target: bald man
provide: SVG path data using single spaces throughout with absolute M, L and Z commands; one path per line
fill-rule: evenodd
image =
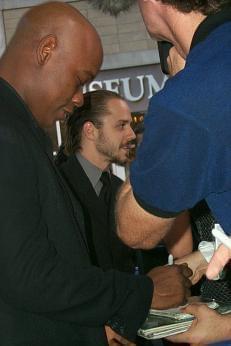
M 0 62 L 0 155 L 1 159 L 0 180 L 0 204 L 1 216 L 0 239 L 0 346 L 18 345 L 25 346 L 102 346 L 108 344 L 105 332 L 105 325 L 129 340 L 135 339 L 137 330 L 146 318 L 150 306 L 163 307 L 177 304 L 186 298 L 187 286 L 181 268 L 176 266 L 164 267 L 164 276 L 170 279 L 177 292 L 176 297 L 170 297 L 167 285 L 163 285 L 163 269 L 157 268 L 147 277 L 130 275 L 113 270 L 105 272 L 91 265 L 81 209 L 62 179 L 53 163 L 49 142 L 43 130 L 73 112 L 74 107 L 80 107 L 83 103 L 82 86 L 93 79 L 100 67 L 102 60 L 102 46 L 98 35 L 93 26 L 75 9 L 69 5 L 59 2 L 53 2 L 34 7 L 21 20 L 14 36 Z M 153 297 L 153 281 L 157 288 Z

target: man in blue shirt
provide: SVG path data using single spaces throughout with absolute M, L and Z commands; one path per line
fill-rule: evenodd
M 169 80 L 162 91 L 151 100 L 145 122 L 145 132 L 135 160 L 131 167 L 130 183 L 125 184 L 118 199 L 117 211 L 118 217 L 118 234 L 124 242 L 135 248 L 149 248 L 154 246 L 168 233 L 177 215 L 205 199 L 215 217 L 227 234 L 231 229 L 231 157 L 231 122 L 230 118 L 231 108 L 231 48 L 231 0 L 198 1 L 166 0 L 138 0 L 147 29 L 151 35 L 159 40 L 166 40 L 172 43 L 180 54 L 186 61 L 185 69 Z M 197 318 L 197 327 L 193 328 L 187 333 L 187 342 L 208 343 L 231 339 L 230 316 L 221 316 L 210 310 L 205 306 L 188 307 L 187 312 L 193 312 Z M 186 338 L 183 334 L 174 340 L 182 342 Z M 212 327 L 207 324 L 213 322 Z

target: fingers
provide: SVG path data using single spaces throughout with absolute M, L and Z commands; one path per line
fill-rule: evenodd
M 197 323 L 197 322 L 196 318 L 192 323 L 193 324 L 189 327 L 188 331 L 167 337 L 166 339 L 174 343 L 178 343 L 193 342 L 192 339 L 192 332 Z M 197 304 L 191 304 L 186 307 L 181 309 L 182 312 L 190 314 L 196 317 L 198 312 L 198 308 Z
M 178 306 L 183 304 L 187 302 L 187 298 L 191 295 L 190 289 L 191 285 L 189 278 L 192 274 L 191 268 L 190 270 L 187 265 L 168 265 L 170 266 L 157 267 L 151 270 L 147 275 L 153 280 L 154 286 L 154 292 L 153 296 L 152 307 L 158 309 L 164 309 Z
M 184 284 L 184 285 L 186 289 L 190 289 L 192 285 L 192 283 L 190 279 L 185 279 Z
M 167 338 L 173 342 L 194 343 L 198 345 L 202 343 L 207 345 L 218 340 L 222 340 L 224 336 L 224 330 L 222 324 L 224 317 L 212 309 L 208 308 L 206 304 L 199 303 L 195 304 L 191 304 L 181 310 L 182 312 L 190 314 L 194 316 L 195 318 L 192 323 L 187 332 L 179 334 L 176 336 L 172 336 Z M 228 319 L 228 326 L 230 322 Z
M 180 343 L 185 342 L 186 339 L 187 341 L 187 337 L 188 333 L 186 332 L 182 333 L 181 333 L 167 337 L 165 338 L 168 340 L 172 342 L 173 343 Z
M 194 304 L 190 304 L 180 310 L 184 313 L 191 314 L 191 315 L 196 316 L 197 314 L 197 309 L 198 305 L 202 304 L 200 303 L 196 303 Z
M 182 274 L 187 278 L 191 277 L 193 275 L 193 271 L 188 267 L 187 263 L 182 263 L 184 264 L 180 264 L 179 266 L 181 269 Z
M 182 309 L 181 310 L 182 312 L 193 315 L 197 320 L 205 318 L 208 314 L 208 312 L 213 312 L 206 304 L 201 302 L 197 302 L 197 303 L 190 304 L 185 307 Z
M 187 288 L 185 288 L 184 292 L 184 296 L 183 300 L 181 297 L 181 301 L 176 304 L 173 307 L 172 305 L 172 309 L 174 307 L 184 306 L 188 304 L 188 300 L 191 296 L 191 290 Z
M 184 294 L 185 298 L 184 301 L 186 304 L 188 298 L 191 296 L 191 292 L 190 287 L 191 289 L 192 283 L 190 279 L 189 279 L 192 275 L 193 273 L 191 269 L 189 268 L 187 264 L 183 264 L 181 265 L 180 266 L 181 272 L 184 278 L 183 282 L 184 288 Z
M 224 267 L 229 260 L 230 258 L 230 250 L 223 245 L 221 245 L 215 253 L 210 262 L 207 269 L 206 274 L 206 275 L 208 279 L 212 279 L 215 278 Z
M 191 292 L 190 287 L 191 289 L 192 283 L 190 279 L 189 279 L 192 275 L 192 270 L 185 264 L 178 266 L 181 268 L 179 268 L 181 272 L 182 276 L 182 283 L 184 291 L 184 301 L 186 304 L 188 298 L 191 296 Z
M 192 277 L 193 273 L 191 269 L 189 268 L 187 264 L 184 263 L 184 264 L 179 265 L 181 272 L 184 278 L 184 285 L 186 293 L 186 297 L 189 297 L 191 295 L 191 291 L 189 289 L 192 285 L 192 283 L 190 279 L 188 278 Z
M 205 275 L 208 264 L 206 262 L 206 265 L 196 268 L 196 269 L 193 275 L 190 279 L 193 285 L 195 285 L 203 276 L 204 275 Z
M 194 285 L 201 279 L 201 277 L 197 271 L 190 279 L 193 286 Z

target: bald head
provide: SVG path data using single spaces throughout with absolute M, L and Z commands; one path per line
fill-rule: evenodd
M 98 71 L 102 62 L 102 48 L 101 41 L 98 34 L 92 24 L 75 8 L 65 3 L 59 2 L 48 2 L 41 5 L 33 7 L 22 18 L 19 23 L 15 33 L 5 53 L 0 61 L 0 75 L 8 81 L 18 92 L 27 104 L 42 127 L 51 126 L 55 120 L 63 119 L 67 113 L 72 112 L 73 108 L 82 104 L 82 92 L 81 87 L 94 78 Z M 60 110 L 54 114 L 55 106 L 62 107 L 62 111 Z M 51 109 L 48 105 L 53 105 Z
M 68 4 L 60 2 L 48 2 L 43 4 L 36 6 L 30 9 L 21 19 L 18 25 L 14 36 L 11 42 L 19 41 L 20 45 L 24 40 L 26 44 L 26 42 L 40 39 L 44 36 L 49 34 L 62 35 L 66 32 L 70 32 L 70 29 L 78 29 L 80 33 L 86 30 L 98 36 L 93 26 L 87 20 L 77 9 L 73 7 Z

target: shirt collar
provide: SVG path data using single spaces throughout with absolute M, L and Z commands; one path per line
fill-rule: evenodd
M 228 6 L 223 9 L 217 13 L 212 15 L 207 16 L 200 24 L 195 32 L 191 43 L 190 50 L 195 46 L 202 41 L 215 29 L 226 22 L 231 20 L 231 11 L 230 6 Z
M 79 153 L 77 153 L 76 156 L 83 169 L 88 177 L 94 189 L 99 181 L 103 171 L 93 164 Z

